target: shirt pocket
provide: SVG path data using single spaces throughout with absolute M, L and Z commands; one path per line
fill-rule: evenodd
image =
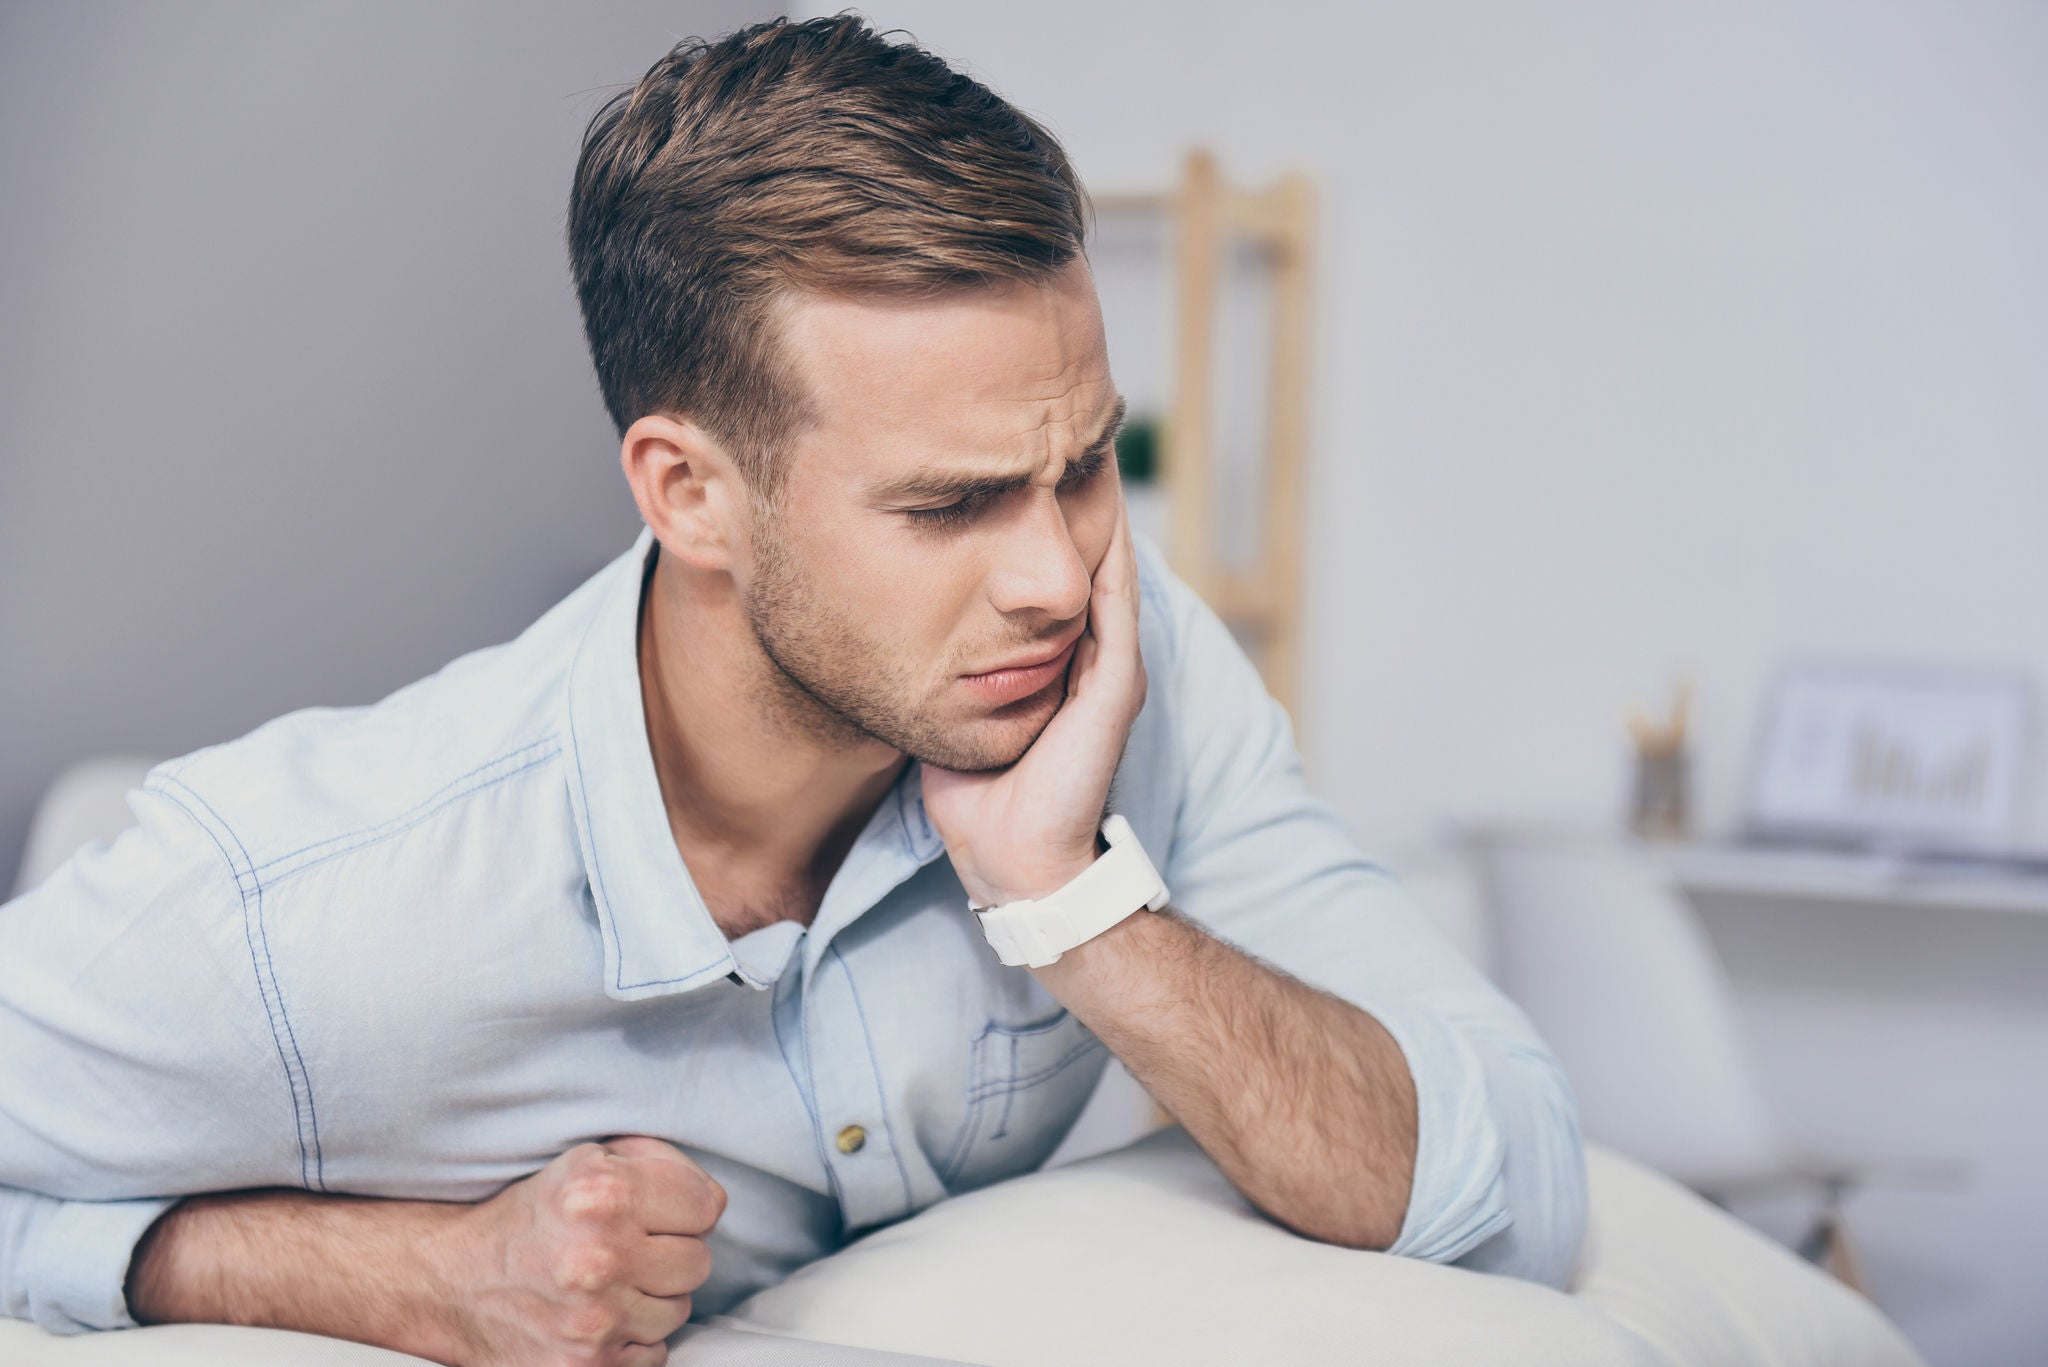
M 1042 1021 L 1017 1027 L 989 1021 L 972 1041 L 964 1118 L 958 1136 L 938 1169 L 940 1178 L 953 1195 L 1036 1169 L 1054 1152 L 1084 1108 L 1107 1065 L 1108 1049 L 1072 1011 L 1064 1009 Z

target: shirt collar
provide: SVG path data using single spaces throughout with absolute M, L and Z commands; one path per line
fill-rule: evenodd
M 647 735 L 638 657 L 639 616 L 644 584 L 657 548 L 650 530 L 643 528 L 632 549 L 608 566 L 595 611 L 568 669 L 566 695 L 570 799 L 605 952 L 605 990 L 613 999 L 630 1000 L 690 990 L 733 973 L 759 987 L 776 981 L 805 930 L 793 922 L 776 923 L 729 943 L 693 884 L 669 826 Z M 943 843 L 924 810 L 920 765 L 912 762 L 848 854 L 810 928 L 807 971 L 835 933 L 943 851 Z
M 912 760 L 876 809 L 838 868 L 811 925 L 804 948 L 804 970 L 807 976 L 813 972 L 835 936 L 895 888 L 944 853 L 944 844 L 926 814 L 921 792 L 922 765 Z
M 628 1000 L 684 991 L 722 977 L 736 969 L 731 948 L 690 879 L 668 823 L 648 741 L 637 653 L 640 602 L 655 546 L 651 531 L 643 527 L 631 550 L 611 564 L 593 617 L 568 670 L 566 696 L 570 797 L 605 950 L 605 990 L 613 999 Z

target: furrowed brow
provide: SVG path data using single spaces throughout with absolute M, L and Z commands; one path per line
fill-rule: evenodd
M 942 469 L 926 467 L 873 487 L 872 497 L 884 501 L 921 501 L 975 497 L 996 498 L 1026 487 L 1032 481 L 1028 475 L 996 476 L 951 473 Z M 1123 425 L 1127 411 L 1127 402 L 1120 395 L 1104 428 L 1085 450 L 1079 460 L 1069 463 L 1069 468 L 1109 450 Z
M 1107 422 L 1099 435 L 1086 449 L 1088 454 L 1106 450 L 1113 445 L 1124 424 L 1128 409 L 1127 400 L 1120 395 L 1117 399 Z
M 943 499 L 956 500 L 969 497 L 998 497 L 1025 487 L 1031 482 L 1029 476 L 993 476 L 955 475 L 936 470 L 918 471 L 875 487 L 874 496 L 882 501 L 919 501 Z

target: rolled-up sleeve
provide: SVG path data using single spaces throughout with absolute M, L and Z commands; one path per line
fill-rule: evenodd
M 125 1298 L 125 1284 L 134 1248 L 157 1218 L 175 1203 L 173 1197 L 103 1202 L 65 1200 L 18 1189 L 0 1188 L 0 1311 L 15 1318 L 30 1319 L 56 1334 L 135 1326 Z
M 1409 1204 L 1393 1253 L 1565 1286 L 1574 1272 L 1586 1219 L 1585 1178 L 1575 1105 L 1561 1071 L 1523 1014 L 1453 947 L 1385 870 L 1365 857 L 1333 811 L 1307 789 L 1288 720 L 1228 630 L 1203 603 L 1148 553 L 1144 611 L 1167 615 L 1170 660 L 1146 660 L 1155 677 L 1164 669 L 1174 731 L 1186 766 L 1180 808 L 1165 874 L 1176 908 L 1224 940 L 1372 1014 L 1398 1043 L 1413 1077 L 1418 1109 L 1417 1155 Z
M 253 922 L 246 919 L 239 881 L 215 839 L 174 796 L 143 788 L 129 795 L 140 824 L 81 850 L 40 885 L 0 907 L 0 1311 L 58 1332 L 131 1327 L 124 1288 L 134 1248 L 156 1218 L 184 1193 L 301 1183 L 293 1108 L 252 961 Z

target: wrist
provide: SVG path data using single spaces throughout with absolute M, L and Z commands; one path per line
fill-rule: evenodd
M 477 1227 L 482 1206 L 423 1202 L 418 1209 L 428 1217 L 413 1244 L 416 1276 L 407 1280 L 403 1303 L 394 1307 L 395 1341 L 387 1346 L 436 1362 L 456 1365 L 470 1360 L 480 1339 L 478 1320 L 471 1297 L 480 1282 L 478 1257 L 486 1242 Z
M 1027 867 L 1004 871 L 999 878 L 979 874 L 963 875 L 962 881 L 973 905 L 982 907 L 997 906 L 1024 900 L 1041 900 L 1064 887 L 1087 870 L 1110 846 L 1098 825 L 1084 845 L 1052 857 L 1038 859 Z
M 1063 952 L 1059 959 L 1048 965 L 1030 966 L 1027 970 L 1054 992 L 1084 990 L 1091 994 L 1105 992 L 1114 995 L 1129 978 L 1132 967 L 1159 952 L 1156 939 L 1164 923 L 1175 915 L 1169 907 L 1156 910 L 1143 906 L 1107 930 Z
M 1108 850 L 1092 856 L 1078 871 L 1044 896 L 985 903 L 970 899 L 970 908 L 1003 965 L 1037 967 L 1053 964 L 1065 953 L 1099 937 L 1139 911 L 1165 906 L 1169 893 L 1127 819 L 1119 814 L 1106 817 L 1099 833 Z
M 137 1243 L 131 1257 L 124 1285 L 124 1295 L 131 1317 L 140 1325 L 178 1322 L 175 1292 L 179 1277 L 171 1265 L 175 1253 L 177 1237 L 170 1228 L 183 1219 L 191 1204 L 188 1199 L 171 1206 L 151 1224 Z
M 1064 887 L 1088 868 L 1097 855 L 1091 853 L 1043 862 L 1031 868 L 1005 872 L 1000 878 L 976 877 L 961 880 L 971 902 L 978 907 L 1001 906 L 1020 901 L 1041 900 Z

